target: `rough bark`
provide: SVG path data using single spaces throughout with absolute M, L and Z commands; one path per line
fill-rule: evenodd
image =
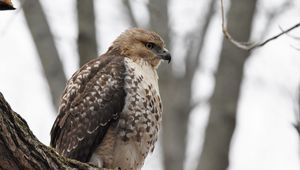
M 101 170 L 94 166 L 76 161 L 77 160 L 68 159 L 58 154 L 51 148 L 46 146 L 37 140 L 29 128 L 25 120 L 20 117 L 16 112 L 14 112 L 6 101 L 0 92 L 0 169 L 8 170 L 51 170 L 71 169 L 90 170 Z
M 80 58 L 80 66 L 84 65 L 86 63 L 92 59 L 97 57 L 97 51 L 96 30 L 95 22 L 94 5 L 94 1 L 92 0 L 77 0 L 78 23 L 78 37 L 77 41 L 79 54 Z
M 23 9 L 26 21 L 30 31 L 40 59 L 41 63 L 43 67 L 44 73 L 48 83 L 53 104 L 57 108 L 61 94 L 65 86 L 66 78 L 64 73 L 63 66 L 61 61 L 57 50 L 55 44 L 48 22 L 39 0 L 26 0 L 23 5 Z
M 163 150 L 164 166 L 166 170 L 182 170 L 184 163 L 186 147 L 186 137 L 188 124 L 189 114 L 193 108 L 194 103 L 191 99 L 192 94 L 192 90 L 191 88 L 194 75 L 199 66 L 199 58 L 204 42 L 209 23 L 214 12 L 214 7 L 215 1 L 209 1 L 209 6 L 205 18 L 205 22 L 199 25 L 198 29 L 193 32 L 189 38 L 191 40 L 187 50 L 186 59 L 185 63 L 186 72 L 184 76 L 175 75 L 171 70 L 171 66 L 164 64 L 160 65 L 159 74 L 160 78 L 159 82 L 160 86 L 160 90 L 164 106 L 163 117 L 162 140 Z M 149 2 L 148 7 L 150 14 L 150 29 L 159 33 L 163 38 L 170 49 L 171 40 L 168 33 L 171 32 L 168 23 L 169 20 L 168 15 L 168 0 L 153 0 Z
M 200 170 L 225 170 L 228 166 L 229 159 L 228 157 L 231 139 L 235 128 L 236 120 L 236 114 L 240 92 L 240 88 L 242 81 L 244 65 L 250 53 L 247 51 L 239 49 L 229 42 L 223 40 L 223 44 L 220 56 L 219 64 L 215 79 L 216 81 L 215 89 L 211 101 L 211 109 L 204 142 L 203 149 L 197 169 Z M 253 17 L 255 12 L 256 0 L 232 0 L 228 15 L 228 26 L 229 30 L 238 40 L 245 41 L 249 39 L 251 31 Z

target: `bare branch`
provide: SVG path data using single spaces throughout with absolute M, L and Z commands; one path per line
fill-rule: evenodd
M 286 30 L 285 30 L 278 34 L 268 39 L 261 43 L 255 45 L 249 48 L 249 50 L 252 50 L 256 48 L 261 47 L 273 40 L 276 39 L 281 36 L 291 31 L 300 26 L 300 23 L 297 23 L 297 24 L 293 26 Z
M 262 41 L 270 30 L 270 29 L 272 26 L 273 21 L 280 15 L 281 15 L 293 6 L 294 0 L 286 0 L 284 3 L 277 8 L 273 10 L 270 10 L 266 12 L 267 17 L 267 21 L 265 25 L 265 27 L 262 32 L 260 36 L 258 37 L 261 37 L 259 41 Z
M 249 51 L 263 46 L 271 41 L 276 39 L 285 34 L 299 27 L 300 26 L 300 22 L 289 28 L 274 36 L 269 38 L 264 41 L 259 43 L 245 42 L 241 42 L 237 41 L 232 37 L 228 31 L 226 26 L 225 24 L 224 9 L 223 0 L 221 0 L 221 4 L 222 22 L 222 27 L 223 33 L 226 39 L 227 39 L 233 44 L 237 47 L 244 50 L 249 50 Z
M 294 36 L 295 35 L 291 35 L 287 33 L 286 34 L 287 36 L 293 38 L 291 39 L 300 40 L 300 37 Z M 280 25 L 279 28 L 281 31 L 285 31 L 284 30 Z
M 298 51 L 300 51 L 300 48 L 298 47 L 296 47 L 292 45 L 290 45 L 291 47 Z

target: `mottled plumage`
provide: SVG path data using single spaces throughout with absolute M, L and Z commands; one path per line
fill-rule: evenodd
M 74 74 L 68 82 L 61 100 L 61 104 L 59 110 L 59 114 L 51 130 L 51 146 L 55 148 L 61 155 L 84 162 L 91 162 L 99 166 L 106 168 L 114 168 L 119 167 L 123 170 L 130 169 L 141 169 L 147 154 L 154 149 L 154 144 L 157 140 L 159 130 L 161 122 L 162 107 L 158 85 L 158 78 L 156 70 L 159 64 L 161 59 L 170 61 L 171 57 L 164 47 L 163 41 L 156 33 L 140 29 L 134 28 L 126 31 L 117 38 L 107 52 L 98 58 L 93 60 L 86 64 Z

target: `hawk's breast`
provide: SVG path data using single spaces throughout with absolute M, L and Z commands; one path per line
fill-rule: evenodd
M 116 145 L 120 145 L 121 154 L 126 154 L 126 153 L 130 154 L 126 156 L 130 164 L 142 164 L 138 166 L 142 166 L 143 162 L 149 151 L 153 151 L 154 147 L 154 143 L 157 141 L 159 128 L 160 129 L 162 108 L 158 85 L 158 78 L 156 70 L 152 68 L 149 64 L 143 61 L 138 62 L 130 60 L 132 59 L 125 58 L 125 65 L 126 69 L 125 84 L 124 88 L 127 95 L 124 108 L 121 114 L 118 122 L 116 127 L 119 140 Z

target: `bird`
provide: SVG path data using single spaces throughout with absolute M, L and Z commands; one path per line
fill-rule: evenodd
M 159 91 L 157 69 L 162 61 L 171 61 L 171 55 L 165 46 L 163 39 L 155 32 L 140 28 L 130 28 L 119 35 L 113 42 L 106 52 L 99 57 L 90 61 L 77 70 L 68 81 L 62 96 L 58 111 L 59 113 L 55 121 L 51 130 L 51 140 L 50 145 L 60 154 L 66 157 L 93 164 L 100 167 L 110 169 L 119 168 L 123 170 L 140 170 L 144 163 L 146 156 L 154 150 L 162 120 L 162 103 Z
M 0 0 L 0 10 L 14 10 L 15 9 L 12 4 L 11 0 Z

